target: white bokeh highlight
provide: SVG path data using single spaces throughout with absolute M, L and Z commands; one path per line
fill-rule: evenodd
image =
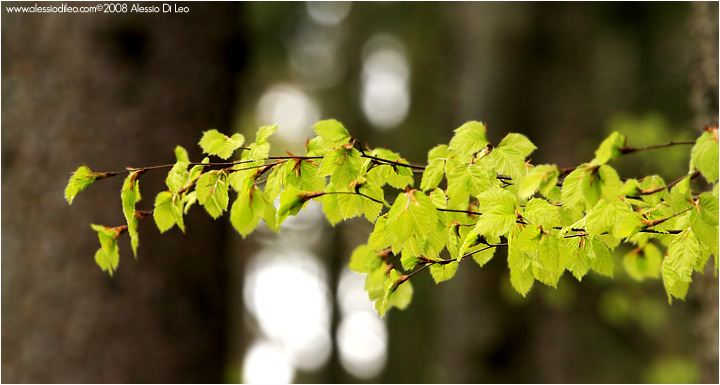
M 244 358 L 242 369 L 242 382 L 248 384 L 288 384 L 292 382 L 294 375 L 294 370 L 287 356 L 281 347 L 266 341 L 260 341 L 254 343 L 249 349 Z
M 341 315 L 341 320 L 337 332 L 337 341 L 341 364 L 345 370 L 354 376 L 361 379 L 367 379 L 377 376 L 384 368 L 387 358 L 387 351 L 388 337 L 385 323 L 378 316 L 364 289 L 365 276 L 346 269 L 342 273 L 338 284 L 337 297 Z
M 253 315 L 264 335 L 284 348 L 293 366 L 305 370 L 314 370 L 323 365 L 329 357 L 331 349 L 330 333 L 331 307 L 327 285 L 326 273 L 316 258 L 305 250 L 287 247 L 265 248 L 249 262 L 246 274 L 244 292 L 244 300 L 249 313 Z
M 306 93 L 296 86 L 285 84 L 275 84 L 264 92 L 257 105 L 256 112 L 257 122 L 259 126 L 278 123 L 278 127 L 275 135 L 285 142 L 303 142 L 314 134 L 311 126 L 320 119 L 320 109 L 317 103 Z
M 349 14 L 352 4 L 351 2 L 330 2 L 310 1 L 306 3 L 306 10 L 311 20 L 318 24 L 325 26 L 332 26 L 340 24 Z
M 363 49 L 363 59 L 361 93 L 361 107 L 368 121 L 378 129 L 387 130 L 395 127 L 404 121 L 408 113 L 410 105 L 410 93 L 409 84 L 411 72 L 402 42 L 391 35 L 381 34 L 373 37 L 366 43 Z

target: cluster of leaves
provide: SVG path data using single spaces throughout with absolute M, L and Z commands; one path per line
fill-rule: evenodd
M 452 278 L 462 262 L 469 258 L 482 266 L 492 259 L 497 248 L 506 247 L 511 285 L 524 297 L 536 281 L 554 288 L 566 270 L 580 281 L 590 270 L 612 278 L 615 267 L 610 252 L 623 242 L 636 246 L 622 261 L 629 275 L 637 280 L 662 277 L 669 299 L 685 297 L 694 271 L 701 271 L 712 254 L 718 265 L 718 127 L 707 128 L 693 145 L 688 173 L 668 184 L 655 175 L 637 179 L 621 179 L 610 163 L 624 154 L 683 143 L 677 143 L 641 148 L 627 147 L 625 137 L 615 132 L 601 143 L 591 161 L 567 170 L 551 164 L 533 165 L 526 159 L 537 147 L 521 134 L 507 134 L 496 147 L 487 140 L 485 124 L 473 121 L 459 127 L 448 145 L 439 145 L 429 151 L 427 165 L 411 164 L 391 150 L 362 148 L 339 121 L 325 120 L 314 125 L 317 136 L 307 142 L 305 156 L 270 157 L 268 140 L 277 126 L 264 126 L 258 130 L 255 142 L 245 148 L 242 134 L 229 137 L 215 130 L 205 132 L 199 143 L 205 153 L 226 160 L 240 149 L 238 160 L 220 163 L 191 162 L 182 146 L 175 149 L 176 164 L 96 174 L 83 165 L 72 176 L 65 193 L 68 202 L 96 180 L 127 172 L 121 195 L 127 225 L 119 227 L 92 226 L 98 233 L 101 245 L 96 255 L 97 264 L 111 275 L 118 265 L 117 236 L 128 231 L 134 255 L 138 246 L 137 221 L 151 213 L 159 230 L 164 233 L 175 225 L 184 232 L 183 216 L 195 204 L 201 205 L 215 219 L 228 209 L 231 191 L 238 193 L 229 210 L 231 223 L 244 238 L 262 222 L 276 232 L 287 217 L 298 213 L 312 200 L 319 201 L 330 224 L 361 216 L 375 225 L 367 243 L 354 249 L 349 268 L 366 275 L 366 290 L 381 316 L 391 307 L 406 308 L 413 294 L 410 278 L 426 268 L 437 283 Z M 149 169 L 170 168 L 166 181 L 168 190 L 158 193 L 152 212 L 137 210 L 136 205 L 140 200 L 139 177 Z M 711 187 L 705 192 L 694 191 L 690 184 L 700 173 Z M 421 171 L 419 189 L 413 187 Z

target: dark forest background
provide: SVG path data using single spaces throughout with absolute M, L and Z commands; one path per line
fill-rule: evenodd
M 190 211 L 186 235 L 175 229 L 161 236 L 151 221 L 141 223 L 139 257 L 133 261 L 128 243 L 121 243 L 121 265 L 114 277 L 108 277 L 93 262 L 97 239 L 88 224 L 123 224 L 119 195 L 122 180 L 103 180 L 79 195 L 71 208 L 62 197 L 69 173 L 84 163 L 97 172 L 174 162 L 172 150 L 178 144 L 189 150 L 192 160 L 202 159 L 197 142 L 202 132 L 213 127 L 227 133 L 242 132 L 250 141 L 263 120 L 279 116 L 291 128 L 273 142 L 275 152 L 302 147 L 313 119 L 337 118 L 353 135 L 375 146 L 387 146 L 413 162 L 423 163 L 431 146 L 448 142 L 453 130 L 469 119 L 487 122 L 489 138 L 496 143 L 508 132 L 524 133 L 538 146 L 532 162 L 573 166 L 590 159 L 597 144 L 614 129 L 623 132 L 634 146 L 697 137 L 704 126 L 718 121 L 718 3 L 367 3 L 311 5 L 303 3 L 187 3 L 189 14 L 11 14 L 2 3 L 2 373 L 4 382 L 237 382 L 246 379 L 245 354 L 265 330 L 247 309 L 247 267 L 268 243 L 261 235 L 242 240 L 225 219 L 214 221 L 199 208 Z M 327 286 L 330 346 L 326 360 L 313 370 L 292 369 L 294 382 L 554 382 L 718 382 L 718 284 L 710 269 L 692 284 L 687 301 L 668 305 L 661 280 L 634 282 L 623 271 L 620 253 L 616 257 L 616 280 L 588 276 L 581 284 L 565 275 L 557 291 L 536 285 L 525 300 L 511 291 L 502 252 L 482 270 L 468 263 L 453 280 L 436 286 L 428 275 L 416 279 L 414 301 L 406 311 L 392 311 L 386 320 L 386 360 L 372 377 L 353 376 L 337 349 L 337 330 L 342 321 L 336 288 L 352 249 L 367 236 L 369 225 L 358 219 L 332 228 L 326 223 L 298 232 L 320 234 L 312 249 Z M 669 181 L 687 171 L 688 147 L 629 157 L 617 165 L 623 177 L 638 177 L 657 172 Z M 143 177 L 144 207 L 150 208 L 154 194 L 163 189 L 164 174 Z M 292 244 L 294 238 L 276 238 L 274 242 Z

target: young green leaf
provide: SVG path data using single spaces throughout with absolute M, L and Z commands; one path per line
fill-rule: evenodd
M 153 212 L 153 216 L 156 224 L 161 233 L 165 232 L 177 224 L 180 229 L 184 232 L 183 216 L 182 218 L 183 208 L 183 203 L 181 198 L 167 191 L 159 193 L 156 197 L 155 204 Z
M 455 130 L 455 133 L 449 144 L 448 150 L 459 152 L 460 154 L 471 155 L 485 148 L 488 144 L 486 136 L 486 126 L 482 123 L 475 121 L 470 121 Z
M 571 209 L 584 203 L 584 197 L 581 186 L 581 182 L 589 164 L 582 164 L 565 177 L 562 187 L 562 193 L 561 198 L 563 207 Z
M 207 172 L 200 177 L 196 184 L 197 199 L 200 204 L 204 206 L 207 212 L 214 218 L 219 217 L 227 208 L 229 199 L 228 194 L 227 174 L 221 170 L 213 170 Z
M 360 154 L 356 149 L 352 148 L 349 149 L 341 147 L 333 151 L 328 153 L 322 160 L 318 173 L 319 176 L 326 176 L 330 175 L 331 182 L 338 188 L 347 188 L 349 184 L 357 178 L 360 171 L 361 161 Z
M 306 160 L 296 159 L 298 160 L 289 161 L 287 167 L 292 167 L 292 174 L 287 177 L 287 183 L 291 184 L 300 189 L 306 191 L 312 191 L 317 192 L 325 190 L 325 178 L 318 175 L 319 166 L 311 160 L 304 159 Z
M 559 243 L 559 250 L 562 258 L 565 259 L 565 268 L 572 273 L 575 278 L 579 281 L 585 276 L 591 267 L 592 262 L 591 255 L 592 252 L 591 245 L 584 237 L 574 237 L 570 238 L 564 238 L 563 242 Z M 566 251 L 567 255 L 563 256 Z
M 632 207 L 627 203 L 620 199 L 616 198 L 609 200 L 601 199 L 588 213 L 586 217 L 586 226 L 588 234 L 594 237 L 606 232 L 618 237 L 618 232 L 625 217 L 633 213 Z
M 660 273 L 660 269 L 662 261 L 662 255 L 659 249 L 652 243 L 648 243 L 642 248 L 637 248 L 626 254 L 623 259 L 623 266 L 630 277 L 638 281 L 642 281 L 646 278 L 658 278 Z
M 437 220 L 437 213 L 429 197 L 417 190 L 410 190 L 405 193 L 400 193 L 388 213 L 386 227 L 389 231 L 388 235 L 393 243 L 403 244 L 414 236 L 421 238 L 425 238 L 426 234 L 432 229 L 431 227 Z
M 339 122 L 333 119 L 328 119 L 316 123 L 313 128 L 317 135 L 322 138 L 325 145 L 331 148 L 335 148 L 343 145 L 349 143 L 350 139 L 350 136 L 346 128 Z
M 516 204 L 514 195 L 510 191 L 503 189 L 492 189 L 484 192 L 477 197 L 480 210 L 483 214 L 479 219 L 475 228 L 478 234 L 488 236 L 498 236 L 505 235 L 516 220 Z
M 121 193 L 121 197 L 124 215 L 126 219 L 128 230 L 131 240 L 131 246 L 134 254 L 137 258 L 137 247 L 139 243 L 137 228 L 138 218 L 137 220 L 135 207 L 137 202 L 141 200 L 138 177 L 143 172 L 135 171 L 130 173 L 126 179 L 125 179 Z
M 244 137 L 240 134 L 234 134 L 231 138 L 221 133 L 214 129 L 204 132 L 199 144 L 203 150 L 203 152 L 212 155 L 216 155 L 222 159 L 226 159 L 230 158 L 235 150 L 241 147 L 244 143 Z
M 331 225 L 333 226 L 342 221 L 344 218 L 339 206 L 338 197 L 341 195 L 335 194 L 330 193 L 335 191 L 333 184 L 329 184 L 326 189 L 326 194 L 322 196 L 322 201 L 323 211 Z
M 589 241 L 591 247 L 590 251 L 592 256 L 591 268 L 599 274 L 612 278 L 614 274 L 614 266 L 608 247 L 599 239 L 596 238 Z
M 701 193 L 697 201 L 697 207 L 690 209 L 690 222 L 692 231 L 702 243 L 709 247 L 711 252 L 718 255 L 718 200 L 709 193 Z
M 273 125 L 269 125 L 263 126 L 259 128 L 256 135 L 256 139 L 255 143 L 251 144 L 249 148 L 250 153 L 249 158 L 253 160 L 260 160 L 265 159 L 268 157 L 270 146 L 268 141 L 270 137 L 277 129 L 277 124 Z
M 451 279 L 455 274 L 457 270 L 459 265 L 458 261 L 451 261 L 453 262 L 437 264 L 439 263 L 430 265 L 430 272 L 435 282 L 438 283 Z
M 514 179 L 517 180 L 526 174 L 526 170 L 525 159 L 520 151 L 513 147 L 504 147 L 498 146 L 491 151 L 488 155 L 483 157 L 482 160 L 484 163 L 488 164 L 500 174 L 508 175 Z
M 715 126 L 706 130 L 697 140 L 691 151 L 691 163 L 705 178 L 709 183 L 717 183 L 718 179 L 718 128 Z
M 513 287 L 518 293 L 525 297 L 533 285 L 534 279 L 531 268 L 532 258 L 513 245 L 511 240 L 508 250 L 508 264 L 510 271 L 510 280 Z
M 78 193 L 84 190 L 97 180 L 105 177 L 105 175 L 100 173 L 94 173 L 86 166 L 81 166 L 74 172 L 73 172 L 71 177 L 65 190 L 65 197 L 69 204 L 71 204 Z
M 626 142 L 626 138 L 622 135 L 617 132 L 614 132 L 602 142 L 599 147 L 595 152 L 595 156 L 597 161 L 602 164 L 608 163 L 608 162 L 613 160 L 623 153 L 619 150 L 624 147 Z
M 542 199 L 534 198 L 527 202 L 523 212 L 523 217 L 529 220 L 530 223 L 540 225 L 547 229 L 549 229 L 555 226 L 560 226 L 561 222 L 560 210 L 559 207 L 553 205 Z
M 256 228 L 259 221 L 265 214 L 268 206 L 272 206 L 263 192 L 256 186 L 252 186 L 247 194 L 239 195 L 231 207 L 230 215 L 230 219 L 233 226 L 244 238 Z
M 514 133 L 510 133 L 505 136 L 497 147 L 500 148 L 510 148 L 515 150 L 523 159 L 530 155 L 537 147 L 525 136 L 520 134 Z
M 280 206 L 277 211 L 277 223 L 280 224 L 290 215 L 296 215 L 301 209 L 305 207 L 306 203 L 311 199 L 322 193 L 313 193 L 300 190 L 289 184 L 280 195 Z
M 119 249 L 117 243 L 117 238 L 119 235 L 119 230 L 116 228 L 110 228 L 99 225 L 91 224 L 91 228 L 97 232 L 101 248 L 96 251 L 95 260 L 99 267 L 104 271 L 106 271 L 112 276 L 119 263 Z
M 439 184 L 444 176 L 444 172 L 445 162 L 443 159 L 437 159 L 430 162 L 423 172 L 420 189 L 424 191 L 436 188 Z
M 662 271 L 663 281 L 668 295 L 668 299 L 671 303 L 673 297 L 684 299 L 691 277 L 693 271 L 700 253 L 700 246 L 696 237 L 692 230 L 688 228 L 673 237 L 673 239 L 668 248 L 667 254 L 662 266 Z
M 176 163 L 170 171 L 166 179 L 166 184 L 173 193 L 177 193 L 188 181 L 189 173 L 187 172 L 187 168 L 190 162 L 186 150 L 180 146 L 176 146 L 174 152 L 176 156 Z
M 539 188 L 543 195 L 547 197 L 551 189 L 556 185 L 559 175 L 559 171 L 556 165 L 537 165 L 528 170 L 528 173 L 519 180 L 519 195 L 522 199 L 526 199 L 532 196 Z
M 370 273 L 378 268 L 383 262 L 382 258 L 378 256 L 378 253 L 372 250 L 366 245 L 359 245 L 353 252 L 349 264 L 350 269 L 359 273 Z

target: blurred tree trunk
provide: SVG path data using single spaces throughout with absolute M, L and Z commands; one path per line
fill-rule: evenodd
M 691 76 L 691 87 L 690 103 L 695 115 L 695 126 L 699 130 L 706 125 L 716 124 L 718 116 L 718 4 L 714 2 L 698 2 L 692 4 L 692 10 L 690 22 L 695 42 L 694 46 L 693 69 Z M 705 383 L 718 383 L 718 279 L 713 273 L 713 267 L 709 263 L 704 274 L 697 276 L 696 291 L 700 306 L 696 326 L 698 341 L 698 350 L 701 366 L 701 381 Z
M 197 140 L 202 129 L 227 129 L 231 118 L 234 73 L 242 56 L 234 28 L 236 14 L 234 5 L 206 7 L 191 3 L 189 14 L 2 14 L 2 162 L 3 230 L 2 281 L 2 369 L 5 382 L 221 382 L 225 360 L 225 289 L 224 222 L 214 222 L 196 208 L 190 214 L 184 236 L 175 228 L 161 238 L 151 219 L 141 222 L 138 260 L 133 260 L 128 240 L 122 238 L 120 270 L 111 279 L 96 266 L 92 256 L 99 245 L 89 223 L 116 226 L 124 223 L 119 197 L 122 177 L 103 180 L 79 195 L 71 208 L 62 196 L 70 172 L 85 163 L 96 172 L 174 162 L 173 146 L 180 143 L 198 160 Z M 155 194 L 164 189 L 164 171 L 150 171 L 141 178 L 144 197 L 138 208 L 151 209 Z

